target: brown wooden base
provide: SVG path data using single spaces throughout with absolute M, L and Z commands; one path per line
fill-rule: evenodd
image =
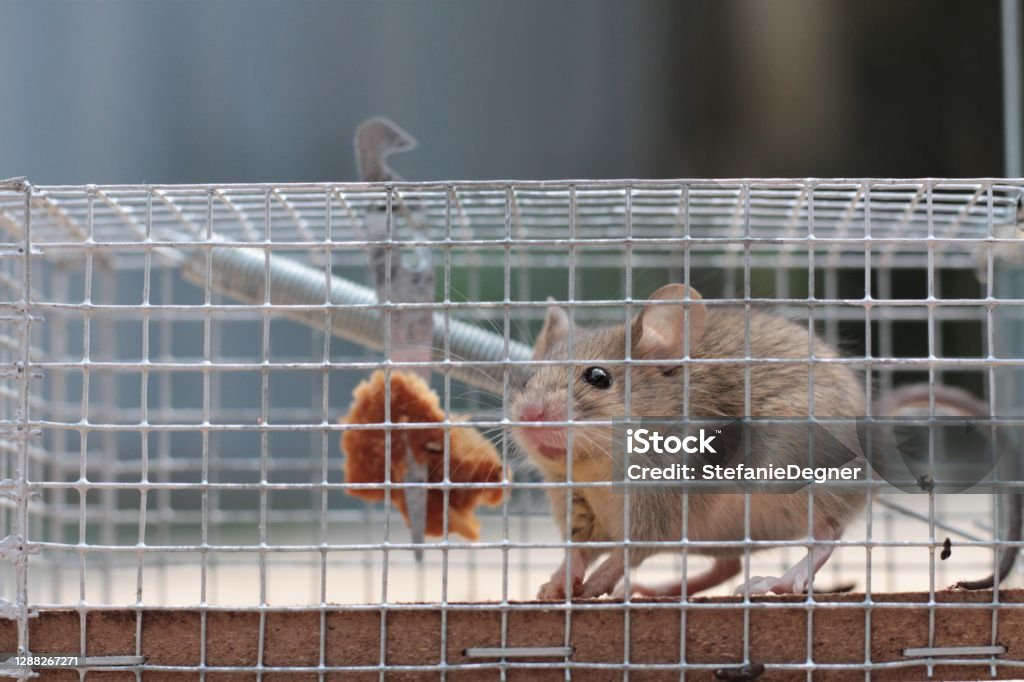
M 748 610 L 749 660 L 767 666 L 759 680 L 804 679 L 809 659 L 815 663 L 814 679 L 864 680 L 864 661 L 869 650 L 873 680 L 927 679 L 925 664 L 903 656 L 904 649 L 929 646 L 929 613 L 934 613 L 934 647 L 991 646 L 993 621 L 997 624 L 996 642 L 1008 650 L 996 658 L 998 679 L 1020 679 L 1024 670 L 1012 662 L 1024 662 L 1024 590 L 1002 590 L 998 610 L 992 604 L 992 592 L 943 591 L 936 594 L 936 605 L 929 610 L 927 593 L 874 594 L 869 608 L 862 594 L 821 595 L 812 609 L 798 597 L 758 598 Z M 205 617 L 205 656 L 202 650 L 202 611 L 149 609 L 47 610 L 30 620 L 29 642 L 32 653 L 79 653 L 82 617 L 85 621 L 85 645 L 88 656 L 143 655 L 147 661 L 142 668 L 144 680 L 199 679 L 199 665 L 205 661 L 207 680 L 254 680 L 260 661 L 261 613 L 241 610 L 207 610 Z M 627 611 L 620 602 L 583 601 L 572 605 L 570 641 L 575 650 L 570 663 L 574 680 L 620 680 L 628 654 L 631 680 L 679 680 L 680 640 L 683 612 L 678 601 L 649 600 L 632 603 L 628 610 L 628 651 L 626 645 Z M 325 609 L 266 610 L 262 653 L 263 679 L 316 680 L 321 659 L 321 617 L 323 621 L 323 680 L 375 680 L 379 678 L 382 615 L 380 608 L 329 606 Z M 686 679 L 715 679 L 716 669 L 731 669 L 744 663 L 745 609 L 736 598 L 693 599 L 685 608 L 685 661 L 700 668 L 688 673 Z M 386 613 L 385 663 L 390 667 L 387 680 L 439 679 L 442 660 L 442 609 L 435 604 L 410 609 L 399 606 Z M 444 661 L 448 680 L 498 680 L 501 659 L 466 658 L 465 648 L 502 646 L 502 608 L 496 604 L 452 605 L 445 609 Z M 507 647 L 559 647 L 565 645 L 565 604 L 535 603 L 507 610 Z M 565 680 L 566 658 L 509 659 L 506 678 L 514 680 Z M 932 679 L 955 680 L 990 679 L 990 657 L 968 665 L 935 664 Z M 135 680 L 135 670 L 105 670 L 89 669 L 87 680 Z M 18 640 L 14 622 L 0 622 L 0 648 L 14 652 Z M 75 670 L 44 670 L 40 679 L 79 680 Z M 136 645 L 137 623 L 141 617 L 141 646 Z M 866 636 L 866 610 L 870 610 L 870 637 Z M 810 653 L 808 647 L 808 616 L 812 618 Z M 828 667 L 846 663 L 860 668 Z

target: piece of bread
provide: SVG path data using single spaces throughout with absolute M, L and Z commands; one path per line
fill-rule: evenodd
M 496 483 L 496 487 L 450 488 L 448 509 L 449 531 L 471 540 L 479 540 L 480 523 L 474 512 L 479 504 L 498 505 L 503 499 L 501 459 L 493 444 L 472 426 L 450 427 L 449 447 L 450 455 L 449 479 L 453 482 Z M 444 428 L 392 429 L 390 482 L 404 482 L 407 469 L 406 446 L 418 460 L 427 466 L 427 482 L 441 484 L 444 479 Z M 346 483 L 381 483 L 385 481 L 385 431 L 381 429 L 354 429 L 343 432 L 340 446 L 345 454 L 344 469 Z M 391 423 L 413 423 L 444 422 L 444 414 L 437 395 L 420 376 L 411 373 L 391 371 Z M 342 424 L 375 424 L 385 422 L 385 372 L 377 371 L 356 387 L 353 393 L 354 401 Z M 443 536 L 444 491 L 439 487 L 428 489 L 426 536 Z M 351 496 L 370 501 L 384 500 L 384 488 L 346 489 Z M 403 489 L 392 489 L 390 500 L 410 523 Z

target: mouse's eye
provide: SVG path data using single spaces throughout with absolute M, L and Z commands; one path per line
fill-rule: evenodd
M 585 369 L 582 376 L 584 381 L 594 387 L 600 389 L 607 389 L 611 387 L 612 383 L 612 374 L 602 367 L 593 366 Z

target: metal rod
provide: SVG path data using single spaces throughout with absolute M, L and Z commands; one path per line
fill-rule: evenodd
M 1001 0 L 1001 19 L 1003 83 L 1004 138 L 1005 154 L 1004 163 L 1007 177 L 1017 178 L 1022 176 L 1022 127 L 1024 123 L 1022 118 L 1021 81 L 1021 25 L 1020 0 Z
M 970 646 L 948 647 L 928 647 L 910 648 L 904 649 L 903 654 L 906 657 L 934 657 L 957 656 L 984 655 L 999 655 L 1006 652 L 1006 647 L 998 645 L 994 646 Z
M 561 658 L 573 655 L 575 648 L 571 646 L 564 646 L 560 647 L 478 647 L 464 649 L 464 655 L 468 658 L 507 658 L 538 657 L 552 657 Z
M 331 334 L 378 351 L 384 347 L 380 310 L 348 307 L 375 304 L 378 300 L 373 290 L 337 276 L 332 277 L 329 297 L 323 272 L 279 255 L 269 257 L 269 277 L 272 305 L 321 305 L 326 302 L 332 305 Z M 264 302 L 265 250 L 248 248 L 213 248 L 212 252 L 212 285 L 217 290 L 245 302 L 256 303 Z M 451 359 L 499 363 L 505 360 L 505 341 L 502 337 L 464 322 L 451 319 L 448 324 Z M 474 387 L 495 392 L 501 392 L 503 370 L 500 365 L 476 367 L 451 365 L 452 376 Z M 185 263 L 186 278 L 205 286 L 206 258 L 201 252 Z M 436 357 L 442 357 L 445 340 L 445 321 L 442 313 L 434 313 L 433 345 Z M 302 311 L 288 311 L 288 316 L 319 329 L 324 323 L 322 308 Z M 509 340 L 508 355 L 512 361 L 528 361 L 532 351 L 524 344 Z

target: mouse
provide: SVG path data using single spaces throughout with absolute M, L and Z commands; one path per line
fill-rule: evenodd
M 823 416 L 855 418 L 866 414 L 863 377 L 847 363 L 813 363 L 813 390 L 809 389 L 811 351 L 815 359 L 839 359 L 841 353 L 803 325 L 767 312 L 722 305 L 708 305 L 695 288 L 676 283 L 661 286 L 626 324 L 572 328 L 572 354 L 568 353 L 570 319 L 563 307 L 549 306 L 533 348 L 533 361 L 573 359 L 573 365 L 539 364 L 510 395 L 509 415 L 514 423 L 511 436 L 547 482 L 566 482 L 570 467 L 573 484 L 613 481 L 612 426 L 564 424 L 571 421 L 611 421 L 625 418 L 627 382 L 632 416 L 734 418 Z M 575 488 L 546 487 L 550 510 L 563 539 L 574 541 L 562 564 L 538 590 L 538 599 L 594 598 L 614 593 L 625 574 L 665 547 L 631 546 L 628 553 L 620 546 L 607 550 L 589 547 L 586 543 L 621 543 L 628 537 L 631 542 L 732 541 L 736 546 L 693 546 L 688 551 L 714 559 L 708 571 L 660 586 L 631 582 L 631 593 L 646 596 L 688 596 L 715 587 L 741 573 L 746 531 L 745 494 L 669 491 L 624 495 L 607 485 Z M 810 546 L 807 557 L 779 576 L 751 576 L 737 594 L 803 593 L 831 554 L 846 525 L 864 508 L 866 495 L 828 486 L 815 488 L 811 507 L 806 486 L 794 493 L 750 493 L 749 536 L 753 541 L 783 541 L 809 538 L 822 543 Z M 807 449 L 768 440 L 762 451 L 776 465 L 806 462 Z M 631 366 L 630 382 L 625 380 L 626 365 L 613 363 L 625 359 L 628 335 L 629 358 L 648 362 Z M 743 363 L 745 358 L 782 358 L 792 362 Z M 688 505 L 685 537 L 682 520 L 684 496 Z M 609 554 L 595 569 L 589 569 L 604 553 Z M 624 526 L 627 498 L 629 527 Z

